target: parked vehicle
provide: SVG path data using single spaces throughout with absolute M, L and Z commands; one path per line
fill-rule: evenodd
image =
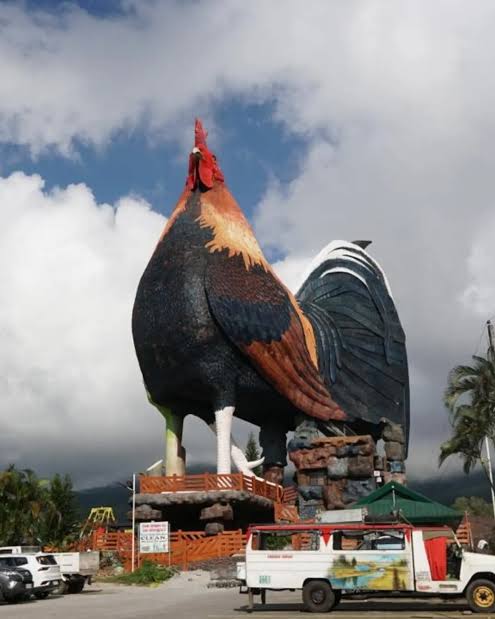
M 62 580 L 60 569 L 55 559 L 52 554 L 45 553 L 29 554 L 0 554 L 0 567 L 15 569 L 20 568 L 24 568 L 30 572 L 33 580 L 33 587 L 31 591 L 38 599 L 44 599 L 61 584 Z
M 55 559 L 59 565 L 64 583 L 63 587 L 65 591 L 71 594 L 80 593 L 83 589 L 86 583 L 91 584 L 92 577 L 96 574 L 99 568 L 100 555 L 98 551 L 87 551 L 89 552 L 59 553 L 52 553 Z
M 29 592 L 33 590 L 33 580 L 29 571 L 21 568 L 17 569 L 6 567 L 0 567 L 0 593 L 2 598 L 8 603 L 17 603 L 24 599 Z
M 49 556 L 53 558 L 60 569 L 60 581 L 57 586 L 51 589 L 59 593 L 80 593 L 86 584 L 90 584 L 92 578 L 97 572 L 99 568 L 99 551 L 57 553 L 42 553 L 40 547 L 32 546 L 11 546 L 9 547 L 0 547 L 0 557 L 4 554 L 17 557 L 22 555 Z M 37 591 L 37 597 L 46 597 L 49 592 L 44 595 L 45 591 Z
M 465 597 L 472 611 L 490 613 L 495 611 L 495 556 L 465 551 L 459 544 L 450 527 L 434 526 L 415 527 L 401 523 L 379 524 L 355 523 L 337 523 L 335 524 L 277 525 L 254 526 L 249 529 L 245 561 L 237 564 L 237 576 L 242 581 L 241 592 L 249 593 L 249 610 L 253 610 L 253 596 L 260 593 L 263 604 L 268 590 L 301 589 L 304 606 L 310 612 L 328 612 L 339 603 L 342 595 L 363 592 L 409 596 L 452 596 Z

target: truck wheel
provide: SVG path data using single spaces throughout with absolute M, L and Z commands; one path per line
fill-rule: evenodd
M 494 583 L 488 580 L 481 579 L 471 582 L 467 589 L 466 594 L 467 601 L 471 609 L 475 612 L 481 612 L 490 613 L 495 611 L 495 587 Z
M 71 594 L 76 594 L 81 593 L 84 587 L 85 581 L 86 580 L 82 578 L 72 581 L 71 580 L 68 584 L 68 593 Z
M 303 593 L 302 595 L 305 608 L 310 612 L 328 612 L 336 605 L 336 596 L 329 583 L 322 580 L 314 580 L 306 583 L 303 588 Z
M 66 594 L 68 591 L 68 586 L 67 582 L 62 580 L 58 586 L 52 591 L 52 594 L 61 596 Z

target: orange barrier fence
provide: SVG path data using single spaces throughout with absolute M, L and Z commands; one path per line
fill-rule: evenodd
M 100 531 L 94 531 L 91 540 L 92 550 L 110 551 L 119 553 L 120 554 L 128 551 L 131 552 L 132 548 L 132 531 L 116 531 L 110 532 Z
M 203 474 L 180 476 L 175 475 L 169 476 L 139 476 L 140 493 L 152 493 L 181 492 L 188 491 L 192 492 L 234 490 L 247 492 L 270 499 L 275 502 L 282 502 L 284 490 L 282 486 L 254 477 L 246 476 L 241 473 L 227 474 L 220 474 L 203 473 Z
M 456 536 L 460 544 L 464 546 L 473 547 L 473 538 L 471 525 L 469 521 L 467 513 L 466 512 L 462 521 L 456 531 Z
M 174 565 L 186 571 L 191 563 L 218 558 L 228 557 L 244 551 L 245 545 L 245 536 L 240 529 L 236 531 L 227 531 L 214 536 L 207 536 L 202 532 L 186 532 L 178 531 L 171 534 L 170 545 L 170 553 L 136 553 L 136 568 L 145 560 L 164 565 Z M 125 570 L 131 570 L 131 554 L 128 550 L 120 554 L 124 561 Z
M 138 543 L 136 539 L 135 556 L 135 564 L 136 568 L 145 560 L 165 565 L 177 565 L 186 571 L 190 563 L 215 558 L 227 557 L 243 551 L 245 546 L 245 536 L 241 529 L 234 531 L 227 531 L 214 536 L 207 536 L 201 531 L 178 531 L 170 533 L 170 553 L 139 553 Z M 132 532 L 126 531 L 111 532 L 95 531 L 78 550 L 94 550 L 114 552 L 120 555 L 126 570 L 131 570 L 132 552 Z

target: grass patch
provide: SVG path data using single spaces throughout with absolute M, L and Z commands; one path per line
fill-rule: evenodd
M 176 574 L 178 570 L 174 567 L 170 567 L 160 566 L 150 561 L 144 561 L 140 567 L 133 572 L 119 575 L 111 578 L 111 581 L 123 584 L 134 585 L 145 585 L 158 584 L 166 581 Z

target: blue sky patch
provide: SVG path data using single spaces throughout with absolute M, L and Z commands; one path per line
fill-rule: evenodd
M 10 144 L 0 147 L 1 172 L 4 176 L 20 168 L 27 174 L 37 173 L 45 180 L 47 189 L 57 186 L 63 187 L 72 183 L 85 183 L 92 189 L 98 202 L 115 202 L 119 197 L 131 194 L 140 195 L 152 204 L 153 208 L 165 215 L 169 215 L 183 187 L 187 172 L 187 153 L 180 157 L 181 146 L 174 141 L 163 140 L 159 142 L 150 140 L 145 128 L 128 132 L 121 132 L 113 136 L 105 148 L 97 148 L 75 142 L 76 157 L 68 158 L 53 151 L 46 152 L 33 160 L 26 148 Z M 240 100 L 231 100 L 214 107 L 213 117 L 218 130 L 215 150 L 229 187 L 247 215 L 251 217 L 271 178 L 287 183 L 297 175 L 299 164 L 306 150 L 305 140 L 291 134 L 279 123 L 273 121 L 273 109 L 271 104 L 246 104 Z M 193 145 L 193 133 L 194 119 L 191 117 L 191 148 Z

